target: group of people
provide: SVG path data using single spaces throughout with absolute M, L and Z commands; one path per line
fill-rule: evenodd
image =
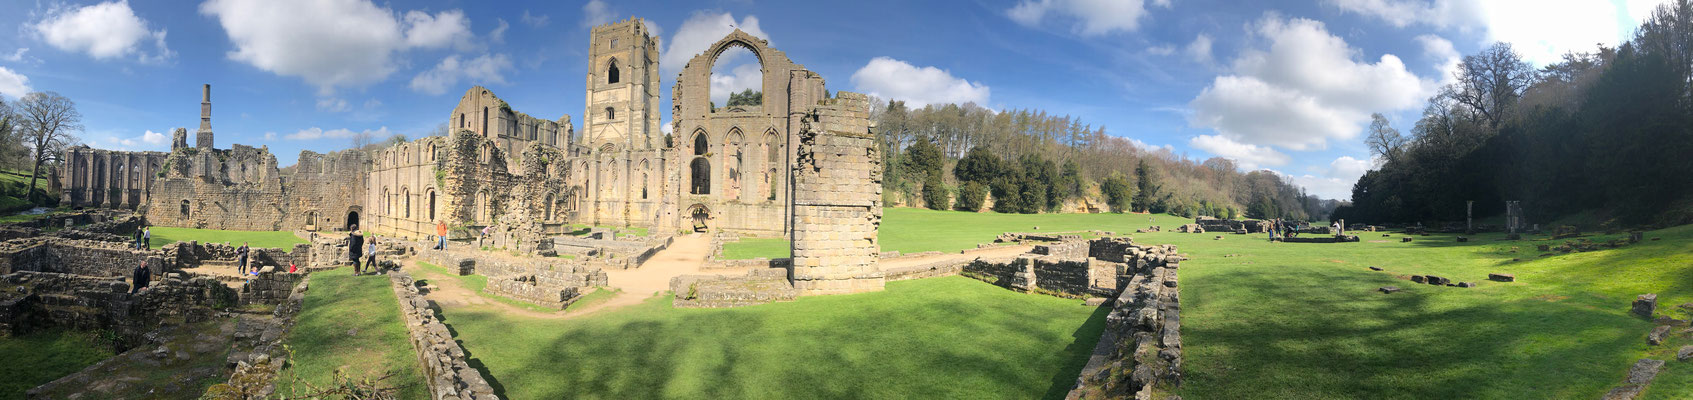
M 1268 226 L 1266 230 L 1271 240 L 1290 238 L 1297 236 L 1298 231 L 1306 227 L 1305 223 L 1296 221 L 1288 221 L 1280 219 L 1267 220 Z M 1337 221 L 1331 224 L 1331 233 L 1337 236 L 1343 234 L 1341 224 Z
M 150 227 L 144 226 L 138 226 L 134 236 L 134 241 L 131 245 L 137 250 L 146 250 L 150 245 Z

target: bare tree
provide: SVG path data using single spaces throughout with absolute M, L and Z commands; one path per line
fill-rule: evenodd
M 1373 154 L 1379 156 L 1384 160 L 1397 158 L 1406 141 L 1399 131 L 1391 126 L 1388 120 L 1381 113 L 1373 113 L 1366 143 Z
M 427 136 L 448 136 L 449 130 L 448 124 L 446 122 L 442 122 L 429 132 Z
M 368 130 L 359 132 L 353 134 L 351 138 L 352 149 L 359 150 L 365 150 L 373 143 L 373 135 Z
M 54 92 L 33 92 L 26 95 L 18 102 L 17 111 L 19 119 L 19 128 L 25 143 L 32 150 L 33 160 L 28 199 L 33 202 L 34 190 L 44 164 L 51 160 L 56 160 L 60 151 L 77 140 L 73 133 L 82 131 L 81 119 L 82 117 L 71 100 Z
M 1470 108 L 1488 122 L 1489 127 L 1497 128 L 1500 122 L 1504 120 L 1506 111 L 1535 79 L 1535 72 L 1508 43 L 1499 42 L 1475 55 L 1465 56 L 1458 71 L 1453 72 L 1457 80 L 1452 99 Z

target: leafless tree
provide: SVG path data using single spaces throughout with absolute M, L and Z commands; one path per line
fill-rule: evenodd
M 351 138 L 352 149 L 361 150 L 368 150 L 373 141 L 373 135 L 368 131 L 362 131 L 353 134 Z
M 1489 127 L 1496 128 L 1505 118 L 1505 111 L 1520 97 L 1522 93 L 1535 79 L 1535 72 L 1508 43 L 1499 42 L 1477 54 L 1464 57 L 1458 71 L 1453 72 L 1457 80 L 1452 99 L 1470 108 L 1486 121 Z
M 17 112 L 19 119 L 19 128 L 26 145 L 30 147 L 33 158 L 33 164 L 30 183 L 27 187 L 31 189 L 28 200 L 34 201 L 34 188 L 41 174 L 42 167 L 50 160 L 57 160 L 59 152 L 76 141 L 75 133 L 82 131 L 81 116 L 71 100 L 54 92 L 33 92 L 26 95 L 18 102 Z
M 1379 156 L 1384 160 L 1392 159 L 1398 157 L 1406 141 L 1399 131 L 1391 126 L 1388 120 L 1381 113 L 1373 113 L 1366 143 L 1371 150 L 1372 154 Z

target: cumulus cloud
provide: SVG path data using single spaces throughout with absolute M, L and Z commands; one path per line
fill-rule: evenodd
M 165 134 L 148 130 L 140 137 L 142 142 L 153 145 L 163 145 L 168 143 L 169 139 Z
M 990 89 L 987 85 L 955 77 L 948 71 L 933 67 L 918 67 L 902 61 L 886 57 L 876 57 L 853 74 L 851 80 L 858 91 L 881 98 L 906 101 L 908 107 L 919 108 L 929 104 L 960 103 L 974 103 L 985 106 L 990 98 Z
M 600 0 L 591 0 L 583 5 L 582 9 L 583 17 L 581 23 L 581 27 L 591 27 L 606 24 L 614 21 L 616 17 L 616 12 L 612 10 L 606 3 Z
M 158 62 L 171 58 L 175 54 L 165 45 L 166 30 L 151 30 L 147 22 L 136 15 L 126 0 L 121 0 L 74 8 L 56 7 L 48 12 L 43 20 L 29 25 L 29 29 L 50 45 L 61 50 L 85 53 L 98 60 L 121 58 L 136 55 L 141 62 Z M 143 50 L 147 43 L 153 44 L 151 50 Z
M 383 80 L 397 70 L 396 53 L 415 48 L 437 48 L 464 43 L 469 40 L 469 22 L 459 10 L 444 11 L 433 15 L 417 11 L 408 12 L 402 20 L 395 12 L 378 6 L 368 0 L 328 0 L 305 2 L 283 2 L 264 0 L 208 0 L 198 8 L 202 14 L 216 18 L 235 46 L 235 50 L 228 53 L 227 57 L 279 75 L 299 77 L 317 87 L 321 96 L 332 94 L 337 87 L 363 86 Z
M 717 105 L 727 105 L 729 94 L 749 89 L 756 91 L 762 91 L 762 73 L 760 69 L 760 65 L 755 62 L 748 62 L 738 63 L 731 61 L 732 55 L 726 53 L 720 59 L 710 78 L 710 99 Z M 736 59 L 743 59 L 752 58 L 750 51 L 738 49 L 732 49 L 746 54 L 732 57 Z M 725 71 L 722 67 L 728 67 Z
M 1202 33 L 1196 36 L 1194 40 L 1183 49 L 1186 56 L 1192 61 L 1196 63 L 1209 65 L 1213 63 L 1213 57 L 1212 53 L 1213 41 L 1208 35 Z
M 1397 56 L 1386 54 L 1373 63 L 1357 61 L 1359 53 L 1343 40 L 1329 33 L 1321 22 L 1304 19 L 1283 20 L 1271 14 L 1255 25 L 1253 34 L 1267 40 L 1268 50 L 1245 49 L 1233 63 L 1230 73 L 1219 76 L 1188 105 L 1193 111 L 1188 121 L 1195 127 L 1214 129 L 1220 137 L 1239 144 L 1277 147 L 1298 151 L 1324 149 L 1329 140 L 1353 139 L 1373 112 L 1415 108 L 1434 90 L 1435 83 L 1412 75 Z
M 309 140 L 350 138 L 362 133 L 374 138 L 387 138 L 393 135 L 386 126 L 374 130 L 354 131 L 346 129 L 337 129 L 326 131 L 317 127 L 313 127 L 301 130 L 297 132 L 285 135 L 284 138 L 292 140 Z M 273 138 L 275 135 L 267 133 L 266 138 Z
M 1099 36 L 1115 32 L 1131 32 L 1137 30 L 1141 21 L 1147 14 L 1144 0 L 1024 0 L 1005 12 L 1008 17 L 1019 24 L 1030 27 L 1037 27 L 1050 16 L 1054 19 L 1073 20 L 1073 32 L 1083 36 Z M 1170 7 L 1170 0 L 1154 0 L 1153 5 L 1166 8 Z
M 1321 198 L 1345 200 L 1350 199 L 1352 187 L 1362 175 L 1371 169 L 1372 161 L 1359 159 L 1349 156 L 1341 156 L 1331 162 L 1329 166 L 1319 175 L 1306 174 L 1299 176 L 1286 175 L 1297 185 L 1306 188 L 1308 192 Z
M 1262 167 L 1286 165 L 1291 159 L 1285 154 L 1270 147 L 1240 143 L 1223 136 L 1215 135 L 1201 135 L 1190 139 L 1189 145 L 1217 156 L 1233 160 L 1242 168 L 1246 170 L 1254 170 Z
M 418 92 L 433 95 L 444 94 L 462 79 L 478 84 L 505 84 L 504 71 L 514 68 L 509 57 L 503 54 L 485 54 L 478 57 L 466 60 L 462 59 L 457 55 L 450 55 L 434 67 L 417 75 L 410 83 L 410 88 Z
M 316 106 L 318 110 L 328 112 L 343 112 L 348 111 L 351 109 L 346 100 L 344 99 L 333 97 L 326 97 L 317 99 Z
M 1414 38 L 1423 46 L 1425 56 L 1432 59 L 1439 60 L 1438 68 L 1441 73 L 1440 84 L 1449 84 L 1457 82 L 1456 74 L 1462 61 L 1462 56 L 1451 42 L 1438 36 L 1425 34 Z
M 1668 0 L 1625 0 L 1628 24 L 1619 26 L 1617 5 L 1609 1 L 1579 0 L 1327 0 L 1330 4 L 1344 11 L 1379 19 L 1397 27 L 1420 25 L 1465 32 L 1480 31 L 1485 42 L 1508 42 L 1530 62 L 1539 65 L 1560 61 L 1562 55 L 1570 51 L 1592 51 L 1596 43 L 1613 47 L 1658 5 Z
M 1136 147 L 1148 152 L 1152 152 L 1165 151 L 1174 152 L 1174 147 L 1170 145 L 1155 146 L 1135 138 L 1128 138 L 1131 144 Z
M 769 41 L 769 36 L 761 30 L 757 16 L 745 16 L 738 23 L 730 13 L 697 12 L 686 20 L 674 34 L 660 57 L 661 72 L 668 76 L 672 76 L 682 70 L 688 61 L 696 55 L 702 53 L 710 46 L 731 33 L 737 28 L 751 35 Z
M 22 97 L 33 90 L 29 85 L 29 79 L 23 75 L 4 67 L 0 67 L 0 96 L 8 97 L 15 100 Z
M 20 62 L 25 59 L 25 55 L 30 49 L 26 47 L 21 47 L 11 54 L 0 58 L 10 62 Z

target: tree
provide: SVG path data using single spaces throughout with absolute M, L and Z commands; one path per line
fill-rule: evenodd
M 1101 182 L 1101 191 L 1106 198 L 1108 207 L 1114 212 L 1120 213 L 1129 210 L 1131 205 L 1131 201 L 1134 196 L 1134 189 L 1120 172 L 1115 172 Z
M 34 202 L 35 188 L 43 166 L 50 160 L 54 160 L 63 149 L 76 141 L 75 132 L 80 132 L 83 128 L 81 121 L 82 117 L 71 100 L 54 92 L 31 92 L 19 100 L 16 112 L 19 116 L 19 127 L 26 144 L 30 147 L 33 157 L 33 164 L 29 186 L 29 201 Z
M 1454 74 L 1457 81 L 1453 93 L 1453 99 L 1474 111 L 1493 128 L 1497 128 L 1505 117 L 1508 107 L 1512 106 L 1534 79 L 1534 70 L 1505 42 L 1498 42 L 1478 54 L 1465 56 Z
M 988 186 L 980 182 L 967 182 L 960 186 L 959 192 L 956 203 L 956 209 L 962 211 L 976 212 L 980 210 L 985 202 L 985 198 L 988 191 Z
M 937 173 L 928 175 L 924 182 L 922 193 L 927 207 L 934 210 L 945 210 L 949 209 L 949 192 L 945 187 L 940 174 Z
M 979 182 L 988 183 L 1001 175 L 1006 168 L 1001 158 L 994 154 L 986 148 L 978 146 L 970 150 L 967 155 L 959 160 L 954 167 L 954 176 L 961 182 Z
M 992 181 L 990 188 L 994 199 L 993 211 L 1001 213 L 1017 213 L 1021 211 L 1023 206 L 1023 196 L 1021 186 L 1012 179 L 1008 178 L 1003 178 Z
M 1406 142 L 1406 140 L 1399 131 L 1391 126 L 1385 116 L 1379 113 L 1371 114 L 1372 121 L 1369 128 L 1369 134 L 1365 141 L 1373 155 L 1379 156 L 1384 160 L 1397 158 Z
M 915 177 L 927 182 L 931 175 L 937 178 L 941 177 L 941 171 L 945 160 L 939 148 L 931 140 L 917 140 L 906 148 L 905 157 L 900 161 L 906 172 L 906 176 Z
M 1160 186 L 1156 180 L 1155 173 L 1143 157 L 1138 163 L 1135 169 L 1137 184 L 1137 192 L 1134 197 L 1133 206 L 1135 211 L 1142 212 L 1152 211 L 1154 204 L 1154 199 L 1158 199 Z
M 731 92 L 727 103 L 727 107 L 744 106 L 758 106 L 762 104 L 763 96 L 762 91 L 754 91 L 749 88 L 741 92 L 737 93 Z

